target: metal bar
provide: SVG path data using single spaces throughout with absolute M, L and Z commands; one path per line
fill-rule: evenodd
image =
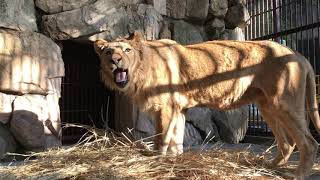
M 280 16 L 279 16 L 280 14 L 278 6 L 279 8 L 279 0 L 273 0 L 273 5 L 274 9 L 273 14 L 274 27 L 274 31 L 275 33 L 279 33 L 280 31 Z M 280 38 L 278 37 L 276 37 L 275 41 L 280 43 Z
M 257 36 L 262 36 L 260 34 L 261 30 L 261 26 L 260 28 L 261 24 L 261 20 L 260 7 L 261 4 L 259 3 L 262 2 L 258 0 L 257 3 L 257 15 L 258 13 L 257 18 L 257 22 L 258 20 L 257 25 Z
M 256 35 L 257 30 L 256 32 L 256 20 L 257 22 L 256 18 L 258 17 L 254 16 L 253 19 L 253 27 L 254 25 L 253 29 L 254 33 L 253 31 L 253 38 L 254 38 L 258 37 Z M 256 15 L 256 4 L 258 3 L 253 3 L 253 7 L 254 11 L 253 9 L 254 15 Z
M 255 40 L 261 40 L 275 38 L 280 38 L 278 37 L 283 36 L 289 34 L 298 32 L 307 30 L 318 27 L 320 26 L 320 22 L 316 22 L 318 23 L 309 24 L 304 26 L 298 27 L 291 29 L 268 35 L 259 37 L 257 38 L 252 39 Z
M 253 37 L 252 33 L 253 29 L 253 19 L 251 16 L 250 30 L 250 39 L 254 38 Z M 250 3 L 250 13 L 252 14 L 253 13 L 252 6 L 253 0 L 251 0 Z

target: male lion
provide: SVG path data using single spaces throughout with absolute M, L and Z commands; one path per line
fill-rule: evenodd
M 112 42 L 97 40 L 94 44 L 95 50 L 101 59 L 101 73 L 104 84 L 110 88 L 123 92 L 128 96 L 144 111 L 153 117 L 156 122 L 156 131 L 160 134 L 155 141 L 156 149 L 165 154 L 167 150 L 177 153 L 183 153 L 183 140 L 185 120 L 183 115 L 188 107 L 203 106 L 219 109 L 230 109 L 254 102 L 259 108 L 263 117 L 273 132 L 277 141 L 279 153 L 272 162 L 275 165 L 282 165 L 286 163 L 296 144 L 300 152 L 300 162 L 296 174 L 299 179 L 305 179 L 311 171 L 318 148 L 318 143 L 311 135 L 308 126 L 309 124 L 305 117 L 305 102 L 306 102 L 309 114 L 318 132 L 320 132 L 320 122 L 315 91 L 314 71 L 308 61 L 301 55 L 277 43 L 270 41 L 248 41 L 244 42 L 232 41 L 211 41 L 198 44 L 183 46 L 171 40 L 163 40 L 145 41 L 140 33 L 136 32 L 130 37 Z

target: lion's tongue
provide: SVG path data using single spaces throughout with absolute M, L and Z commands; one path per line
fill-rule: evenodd
M 123 82 L 127 80 L 126 77 L 126 73 L 127 72 L 124 71 L 116 73 L 116 82 L 119 82 L 117 83 L 122 82 Z

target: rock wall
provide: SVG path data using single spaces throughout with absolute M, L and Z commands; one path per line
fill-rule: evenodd
M 0 6 L 0 120 L 3 124 L 0 129 L 0 140 L 7 143 L 0 143 L 0 153 L 15 149 L 17 143 L 30 150 L 41 149 L 60 145 L 61 126 L 58 102 L 60 95 L 61 78 L 64 74 L 64 68 L 59 41 L 70 40 L 88 43 L 99 38 L 111 40 L 128 35 L 137 30 L 143 32 L 146 39 L 170 38 L 182 44 L 189 44 L 218 39 L 229 39 L 244 40 L 242 29 L 249 23 L 249 16 L 244 4 L 245 0 L 116 0 L 30 0 L 2 0 Z M 245 132 L 247 119 L 245 115 L 246 109 L 239 109 L 231 112 L 219 112 L 217 116 L 216 110 L 195 108 L 187 112 L 187 118 L 185 146 L 201 143 L 206 139 L 224 140 L 238 142 Z M 142 137 L 154 134 L 153 121 L 138 111 L 132 106 L 130 113 L 134 112 L 134 119 L 129 120 L 135 130 L 136 137 Z M 228 138 L 224 134 L 232 134 L 232 138 Z M 234 120 L 241 123 L 233 124 Z M 118 103 L 123 103 L 120 99 Z
M 39 32 L 36 8 L 33 0 L 4 0 L 0 2 L 0 104 L 0 142 L 0 159 L 8 151 L 12 152 L 16 150 L 18 146 L 22 147 L 27 150 L 42 150 L 47 148 L 56 147 L 61 145 L 61 126 L 60 113 L 58 101 L 60 97 L 61 87 L 61 79 L 64 75 L 64 65 L 59 46 L 50 38 Z

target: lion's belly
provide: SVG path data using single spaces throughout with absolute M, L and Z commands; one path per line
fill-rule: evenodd
M 252 76 L 247 76 L 236 79 L 228 80 L 223 81 L 215 83 L 209 86 L 200 88 L 191 92 L 188 97 L 192 97 L 196 104 L 201 106 L 202 105 L 209 106 L 213 108 L 222 109 L 226 109 L 231 107 L 232 106 L 241 99 L 242 96 L 250 86 L 252 82 L 253 78 L 253 74 Z

